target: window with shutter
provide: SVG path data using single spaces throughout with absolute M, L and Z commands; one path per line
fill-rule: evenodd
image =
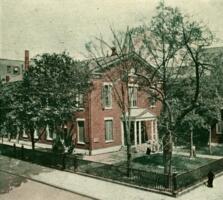
M 131 87 L 130 85 L 128 89 L 129 103 L 130 107 L 137 107 L 137 86 L 136 86 L 131 85 Z
M 85 144 L 85 128 L 84 119 L 80 120 L 78 120 L 77 123 L 78 139 L 78 143 L 81 144 Z
M 76 107 L 80 109 L 83 109 L 84 107 L 84 99 L 83 94 L 79 93 L 76 95 Z
M 105 141 L 108 142 L 113 141 L 113 120 L 111 119 L 105 119 Z
M 102 98 L 101 96 L 102 104 L 103 108 L 107 109 L 111 109 L 112 107 L 112 84 L 110 83 L 104 83 L 102 89 Z

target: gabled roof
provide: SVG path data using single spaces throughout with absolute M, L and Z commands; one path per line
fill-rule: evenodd
M 155 69 L 155 67 L 150 64 L 144 59 L 141 56 L 134 52 L 129 53 L 124 55 L 117 55 L 105 57 L 102 57 L 85 61 L 88 65 L 90 69 L 93 73 L 100 73 L 101 70 L 119 63 L 125 61 L 129 59 L 132 59 L 139 62 L 145 66 L 146 66 L 152 69 Z
M 133 120 L 137 120 L 156 119 L 156 115 L 150 112 L 148 109 L 144 108 L 134 108 L 130 109 L 130 119 Z M 127 112 L 126 113 L 127 118 L 129 114 L 128 112 Z

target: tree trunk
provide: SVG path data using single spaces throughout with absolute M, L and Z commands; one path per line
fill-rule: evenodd
M 211 127 L 210 125 L 208 131 L 209 129 L 209 154 L 212 154 L 211 143 L 212 142 L 211 139 L 212 134 L 211 133 Z
M 163 139 L 163 156 L 164 170 L 164 174 L 168 176 L 165 177 L 167 178 L 166 181 L 165 186 L 168 188 L 170 188 L 171 184 L 172 168 L 172 136 L 169 130 L 168 131 L 165 135 Z
M 17 133 L 16 131 L 16 143 L 19 144 L 19 137 L 20 131 L 18 125 L 16 128 Z
M 194 154 L 193 145 L 193 127 L 190 127 L 190 158 L 194 158 Z
M 129 120 L 128 122 L 125 117 L 124 119 L 124 134 L 126 139 L 127 153 L 127 176 L 130 177 L 131 177 L 132 173 L 132 158 L 131 145 L 130 132 L 130 128 L 131 124 Z
M 31 128 L 30 131 L 30 137 L 32 146 L 32 150 L 35 150 L 35 146 L 34 133 L 34 129 Z

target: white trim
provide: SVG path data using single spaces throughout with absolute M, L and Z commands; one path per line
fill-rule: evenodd
M 50 138 L 50 134 L 49 125 L 47 123 L 46 130 L 46 140 L 51 141 L 54 139 L 51 137 Z
M 124 130 L 123 123 L 124 123 L 121 119 L 121 134 L 122 142 L 122 146 L 124 146 Z
M 76 121 L 85 121 L 85 119 L 83 118 L 77 118 Z
M 87 143 L 80 141 L 79 140 L 79 129 L 78 122 L 84 122 L 84 142 L 85 140 L 85 132 L 86 134 L 85 125 L 85 119 L 83 118 L 78 118 L 76 119 L 77 123 L 77 144 L 82 144 L 83 145 Z
M 139 121 L 138 120 L 139 130 L 138 128 L 139 140 L 139 145 L 143 144 L 142 143 L 142 134 L 141 123 L 143 122 Z
M 39 138 L 37 129 L 35 127 L 34 132 L 34 139 L 38 139 Z
M 84 145 L 87 143 L 83 142 L 77 141 L 77 144 Z
M 110 143 L 114 142 L 113 138 L 112 140 L 106 140 L 105 143 Z
M 113 85 L 113 83 L 111 82 L 103 82 L 103 86 L 108 85 L 114 86 Z
M 151 131 L 150 136 L 151 134 L 151 139 L 153 142 L 154 138 L 154 129 L 153 124 L 154 126 L 154 120 L 151 120 Z
M 134 123 L 134 146 L 137 146 L 137 124 L 135 120 Z M 131 133 L 130 134 L 131 136 Z
M 84 154 L 85 155 L 89 155 L 89 150 L 87 149 L 74 148 L 74 154 L 77 153 Z
M 23 132 L 22 137 L 24 138 L 28 138 L 28 134 L 26 132 L 24 128 L 23 127 Z
M 139 85 L 137 84 L 128 83 L 128 87 L 137 87 L 138 89 Z
M 109 120 L 113 120 L 113 117 L 104 117 L 104 121 Z
M 92 155 L 94 155 L 106 153 L 118 151 L 122 148 L 122 145 L 118 145 L 118 146 L 109 147 L 105 148 L 103 148 L 92 150 L 92 153 L 91 151 Z

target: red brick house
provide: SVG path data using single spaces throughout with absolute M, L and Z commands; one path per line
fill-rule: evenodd
M 130 53 L 120 58 L 117 54 L 95 60 L 85 61 L 89 66 L 92 71 L 91 88 L 89 92 L 84 96 L 80 94 L 77 98 L 79 103 L 79 107 L 78 111 L 74 113 L 75 122 L 72 129 L 73 141 L 75 145 L 75 151 L 81 153 L 91 154 L 91 155 L 108 152 L 116 151 L 125 145 L 123 126 L 123 114 L 117 99 L 117 94 L 121 92 L 121 86 L 124 82 L 120 80 L 123 72 L 119 71 L 125 66 L 129 80 L 130 80 L 128 86 L 124 87 L 125 93 L 124 101 L 126 105 L 126 111 L 124 112 L 131 122 L 131 141 L 133 146 L 137 147 L 147 143 L 149 141 L 158 142 L 157 123 L 157 117 L 160 112 L 161 104 L 158 102 L 153 102 L 141 87 L 135 80 L 133 73 L 136 65 L 142 70 L 145 67 L 153 69 L 145 60 L 135 53 Z M 50 129 L 47 125 L 45 133 L 41 137 L 40 143 L 50 144 L 55 136 L 50 131 Z M 25 51 L 25 56 L 24 69 L 28 69 L 29 61 L 28 51 Z M 28 139 L 28 135 L 24 132 L 21 139 Z M 34 138 L 37 139 L 39 135 L 35 129 Z M 131 94 L 130 102 L 126 98 L 127 94 Z M 72 126 L 69 122 L 66 126 Z
M 85 103 L 83 105 L 82 96 L 81 99 L 80 106 L 82 104 L 83 108 L 75 114 L 76 122 L 73 133 L 73 137 L 75 142 L 76 152 L 95 154 L 109 152 L 118 150 L 123 146 L 125 146 L 125 142 L 123 128 L 123 116 L 119 104 L 120 103 L 117 97 L 117 93 L 119 93 L 121 89 L 121 85 L 123 82 L 119 80 L 120 74 L 120 70 L 125 64 L 130 72 L 127 76 L 131 76 L 132 67 L 136 64 L 143 68 L 143 66 L 152 67 L 136 53 L 131 53 L 121 58 L 116 55 L 97 60 L 98 61 L 92 61 L 89 65 L 93 71 L 93 77 L 91 81 L 92 87 L 91 91 L 87 94 Z M 150 102 L 148 96 L 140 87 L 141 86 L 134 83 L 134 76 L 125 91 L 132 94 L 128 106 L 130 106 L 130 114 L 129 118 L 131 122 L 131 139 L 132 145 L 137 147 L 150 140 L 158 142 L 157 123 L 157 116 L 160 112 L 161 104 L 158 102 Z M 129 112 L 126 112 L 127 117 Z

